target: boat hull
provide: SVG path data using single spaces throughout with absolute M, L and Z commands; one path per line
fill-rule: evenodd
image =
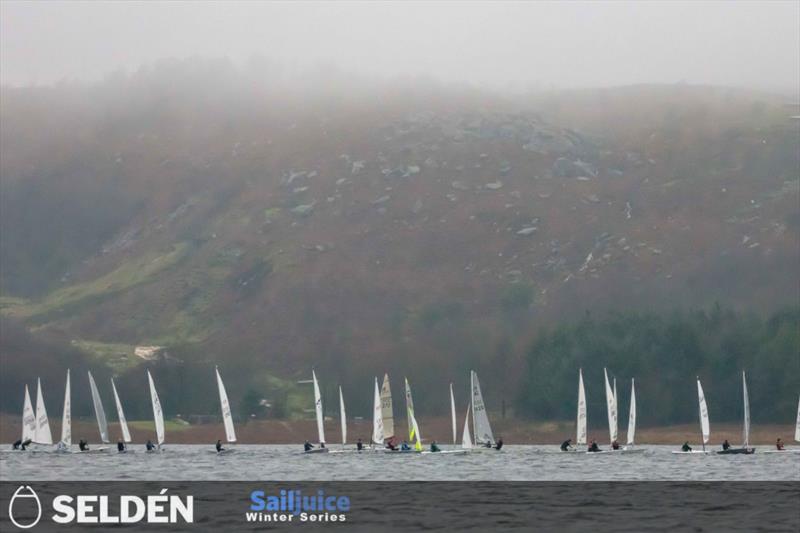
M 719 455 L 749 455 L 755 453 L 755 448 L 729 448 L 731 449 L 718 451 L 716 453 Z

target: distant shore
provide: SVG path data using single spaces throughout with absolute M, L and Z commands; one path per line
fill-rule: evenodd
M 317 441 L 316 423 L 312 420 L 255 420 L 235 425 L 239 444 L 297 444 L 306 440 Z M 506 444 L 524 444 L 555 445 L 575 436 L 574 422 L 537 422 L 498 419 L 492 420 L 495 437 L 502 437 Z M 699 424 L 683 424 L 668 426 L 638 428 L 635 441 L 640 444 L 679 445 L 688 440 L 692 446 L 700 445 Z M 225 437 L 223 424 L 184 425 L 169 423 L 166 433 L 166 442 L 178 444 L 201 444 L 214 442 Z M 779 436 L 787 444 L 793 444 L 794 428 L 792 424 L 755 424 L 751 432 L 751 445 L 773 446 Z M 451 421 L 448 417 L 420 418 L 421 433 L 426 442 L 436 440 L 441 443 L 452 443 Z M 711 425 L 712 432 L 710 446 L 717 447 L 725 438 L 735 445 L 741 444 L 741 425 L 736 423 L 721 423 Z M 14 442 L 21 436 L 21 417 L 0 413 L 0 446 Z M 74 444 L 81 438 L 91 443 L 99 443 L 98 428 L 92 419 L 74 419 L 72 425 L 72 437 Z M 368 443 L 372 428 L 371 420 L 348 420 L 348 442 L 354 443 L 359 437 Z M 147 421 L 129 422 L 134 443 L 143 443 L 148 439 L 155 439 L 153 425 Z M 326 420 L 325 429 L 328 442 L 332 444 L 341 440 L 338 420 Z M 602 445 L 608 443 L 608 429 L 602 425 L 589 428 L 588 439 L 594 438 Z M 55 442 L 60 438 L 60 420 L 51 420 L 51 431 Z M 117 423 L 109 423 L 109 432 L 112 442 L 116 442 L 120 434 Z M 396 433 L 402 438 L 406 431 L 405 419 L 396 422 Z M 624 425 L 620 429 L 619 442 L 624 442 L 626 435 Z M 457 441 L 461 441 L 462 421 L 458 422 Z

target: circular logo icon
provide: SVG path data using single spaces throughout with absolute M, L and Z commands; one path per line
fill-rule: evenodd
M 42 509 L 40 501 L 37 495 L 30 486 L 20 485 L 11 498 L 8 509 L 9 520 L 17 527 L 23 529 L 28 529 L 33 527 L 40 521 L 42 514 Z M 14 516 L 13 510 L 16 503 L 20 499 L 20 508 L 25 502 L 30 503 L 31 500 L 36 503 L 37 511 L 36 517 L 29 523 L 25 523 L 32 518 L 28 515 L 20 523 Z

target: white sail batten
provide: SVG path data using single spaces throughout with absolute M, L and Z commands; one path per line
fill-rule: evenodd
M 339 386 L 340 411 L 341 433 L 342 441 L 342 445 L 345 445 L 347 441 L 347 429 L 346 416 L 345 405 L 341 386 Z
M 36 426 L 33 441 L 38 444 L 52 445 L 53 441 L 48 418 L 43 398 L 41 383 L 40 379 L 37 377 L 37 384 L 36 417 Z
M 605 388 L 607 404 L 607 408 L 610 442 L 616 441 L 618 437 L 617 432 L 617 419 L 616 400 L 609 381 L 607 371 L 604 367 Z
M 482 445 L 487 443 L 494 444 L 494 439 L 486 410 L 477 374 L 471 370 L 472 405 L 473 417 L 473 428 L 475 436 L 475 444 Z
M 451 414 L 453 445 L 457 444 L 457 424 L 455 406 L 453 387 L 453 383 L 450 383 L 450 392 Z
M 472 406 L 468 405 L 465 418 L 464 427 L 462 435 L 462 448 L 469 449 L 473 447 L 472 441 L 470 435 L 469 418 L 470 420 L 471 407 Z
M 393 413 L 393 407 L 391 391 L 388 373 L 384 375 L 384 377 L 380 393 L 383 428 L 384 439 L 390 439 L 395 436 Z
M 584 384 L 582 373 L 582 369 L 579 369 L 579 379 L 578 396 L 577 417 L 576 444 L 581 445 L 587 444 L 587 423 L 586 400 Z
M 131 443 L 131 438 L 127 423 L 119 396 L 115 386 L 115 383 L 112 377 L 111 381 L 113 394 L 114 395 L 117 412 L 123 441 L 127 443 Z
M 749 445 L 750 425 L 750 414 L 748 390 L 747 388 L 745 372 L 743 370 L 742 374 L 743 386 L 743 399 L 744 413 L 743 436 L 743 447 L 748 449 Z
M 147 372 L 151 397 L 152 408 L 153 408 L 154 421 L 157 437 L 158 445 L 163 444 L 165 440 L 163 411 L 161 405 L 152 376 L 148 370 Z
M 636 408 L 635 385 L 634 379 L 632 377 L 631 384 L 631 396 L 630 405 L 628 426 L 627 433 L 627 445 L 634 445 L 636 422 Z
M 67 371 L 62 419 L 61 436 L 60 442 L 63 446 L 68 447 L 72 445 L 71 434 L 71 396 L 70 373 L 69 368 Z
M 322 400 L 318 383 L 315 372 L 312 369 L 312 375 L 314 391 L 316 421 L 317 425 L 319 444 L 325 444 L 323 411 Z
M 384 437 L 384 433 L 381 400 L 380 390 L 378 386 L 377 378 L 375 378 L 374 393 L 373 420 L 373 425 L 372 444 L 383 444 Z
M 105 413 L 96 384 L 90 371 L 87 371 L 92 397 L 96 418 L 102 443 L 109 443 L 107 419 Z
M 23 425 L 22 430 L 22 442 L 32 441 L 34 439 L 36 430 L 36 417 L 32 406 L 28 388 L 25 384 L 24 402 L 22 420 Z
M 700 418 L 703 443 L 704 447 L 709 441 L 710 437 L 710 424 L 707 405 L 702 386 L 698 377 L 697 382 L 699 408 L 699 414 Z
M 226 436 L 227 442 L 232 443 L 236 442 L 235 428 L 234 427 L 230 405 L 225 387 L 218 369 L 219 368 L 215 367 L 221 410 Z

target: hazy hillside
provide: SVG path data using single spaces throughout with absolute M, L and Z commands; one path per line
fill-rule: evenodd
M 503 96 L 413 80 L 381 83 L 350 79 L 335 72 L 295 79 L 254 63 L 247 72 L 223 63 L 192 61 L 165 64 L 95 85 L 3 90 L 0 105 L 0 223 L 3 229 L 0 251 L 3 329 L 3 409 L 18 409 L 22 381 L 32 383 L 41 363 L 24 355 L 33 341 L 50 346 L 58 391 L 67 354 L 82 353 L 86 363 L 122 376 L 134 413 L 146 414 L 142 360 L 133 354 L 134 345 L 164 345 L 169 355 L 161 370 L 162 383 L 182 383 L 164 407 L 171 412 L 214 412 L 212 364 L 220 364 L 237 405 L 246 392 L 273 400 L 291 413 L 303 408 L 307 392 L 292 385 L 315 367 L 331 393 L 342 382 L 355 414 L 366 414 L 374 374 L 408 375 L 420 404 L 431 412 L 443 409 L 446 384 L 453 379 L 465 397 L 468 368 L 480 371 L 490 406 L 514 401 L 529 363 L 525 356 L 539 328 L 611 311 L 666 312 L 715 304 L 764 315 L 798 302 L 800 125 L 783 98 L 724 89 L 686 86 L 643 86 L 606 90 Z M 29 343 L 9 341 L 8 331 L 17 331 Z

